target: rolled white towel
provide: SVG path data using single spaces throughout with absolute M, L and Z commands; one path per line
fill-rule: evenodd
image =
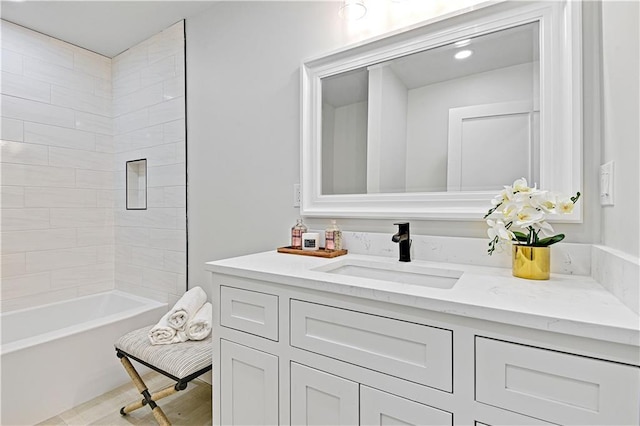
M 201 287 L 194 287 L 186 292 L 178 301 L 169 312 L 168 325 L 179 331 L 184 331 L 186 325 L 189 319 L 192 318 L 207 300 L 207 295 Z
M 156 325 L 151 328 L 148 333 L 148 336 L 152 345 L 157 345 L 177 343 L 186 341 L 188 339 L 186 335 L 183 331 L 179 331 L 168 325 L 168 321 L 170 312 L 167 312 Z
M 211 333 L 212 319 L 212 304 L 207 301 L 188 322 L 185 329 L 188 339 L 193 340 L 203 340 Z

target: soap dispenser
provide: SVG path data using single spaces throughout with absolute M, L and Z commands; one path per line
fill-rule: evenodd
M 342 250 L 342 233 L 340 229 L 337 225 L 335 220 L 331 220 L 331 224 L 326 228 L 325 233 L 325 249 L 329 251 Z
M 307 228 L 302 219 L 297 219 L 297 223 L 291 228 L 291 248 L 296 249 L 302 249 L 302 234 L 307 232 Z

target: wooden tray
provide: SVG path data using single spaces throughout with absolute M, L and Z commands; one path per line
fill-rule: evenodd
M 295 249 L 290 246 L 285 247 L 281 247 L 277 248 L 277 252 L 282 253 L 294 254 L 327 258 L 331 258 L 347 254 L 349 252 L 345 249 L 339 250 L 327 250 L 322 247 L 317 250 L 313 251 L 309 250 Z

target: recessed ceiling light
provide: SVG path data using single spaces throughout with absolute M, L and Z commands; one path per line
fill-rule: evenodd
M 454 55 L 455 58 L 459 60 L 465 59 L 469 57 L 473 54 L 473 51 L 471 50 L 461 50 Z
M 344 19 L 349 20 L 357 20 L 363 17 L 367 13 L 367 9 L 364 3 L 364 0 L 344 0 L 343 4 L 339 11 L 339 16 Z
M 463 47 L 467 46 L 471 43 L 471 39 L 464 39 L 466 40 L 461 40 L 457 42 L 454 43 L 454 46 L 457 47 Z

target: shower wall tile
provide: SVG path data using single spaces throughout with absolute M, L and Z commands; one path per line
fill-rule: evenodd
M 49 150 L 46 146 L 26 144 L 21 142 L 0 141 L 0 152 L 3 163 L 12 163 L 38 165 L 47 165 L 49 157 Z
M 20 120 L 16 120 L 7 118 L 2 118 L 0 124 L 0 139 L 7 141 L 24 141 L 24 122 Z
M 94 150 L 96 147 L 96 137 L 95 133 L 43 124 L 30 122 L 24 122 L 24 141 L 30 143 L 52 146 L 63 147 L 86 150 Z
M 111 59 L 4 21 L 0 21 L 2 36 L 2 95 L 1 192 L 3 283 L 0 293 L 0 309 L 7 310 L 22 308 L 113 288 L 115 284 L 114 227 L 113 200 L 101 192 L 98 205 L 98 191 L 113 191 L 114 180 L 113 169 L 114 156 L 111 81 Z
M 50 102 L 51 98 L 51 85 L 28 77 L 3 71 L 1 77 L 2 80 L 1 91 L 4 94 L 42 102 Z
M 116 272 L 116 288 L 165 301 L 175 300 L 186 290 L 186 169 L 185 156 L 186 148 L 184 82 L 184 24 L 179 23 L 113 59 L 113 94 L 114 116 L 115 174 Z M 147 159 L 147 210 L 125 211 L 125 162 L 142 158 Z
M 24 187 L 24 203 L 26 207 L 47 207 L 51 208 L 60 207 L 99 207 L 97 204 L 97 191 L 92 189 L 68 188 L 46 187 Z

